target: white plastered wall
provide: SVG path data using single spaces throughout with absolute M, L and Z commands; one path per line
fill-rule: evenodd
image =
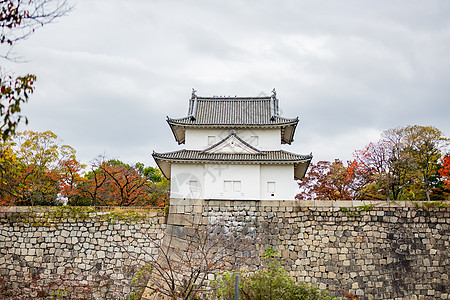
M 281 146 L 281 128 L 254 129 L 250 128 L 248 129 L 236 129 L 236 135 L 259 150 L 263 150 L 267 151 L 272 150 L 280 150 Z M 232 128 L 209 129 L 207 128 L 203 129 L 195 128 L 186 128 L 185 137 L 185 146 L 187 150 L 203 150 L 210 146 L 208 143 L 208 136 L 215 136 L 215 143 L 216 143 L 228 136 Z M 258 144 L 254 146 L 252 136 L 258 136 Z
M 260 180 L 260 165 L 223 164 L 205 164 L 205 175 L 204 179 L 205 185 L 204 193 L 205 199 L 243 199 L 252 200 L 259 199 L 260 187 L 259 188 Z M 225 181 L 232 182 L 240 182 L 240 191 L 233 191 L 225 192 Z
M 293 177 L 294 171 L 294 165 L 261 165 L 260 170 L 260 195 L 262 200 L 294 200 L 295 197 L 293 187 L 294 181 Z M 275 188 L 274 192 L 268 192 L 268 182 L 273 182 Z
M 202 199 L 218 199 L 231 200 L 235 199 L 258 200 L 294 200 L 295 195 L 293 187 L 295 183 L 293 179 L 294 165 L 269 165 L 235 164 L 204 164 L 174 163 L 171 167 L 171 198 Z M 225 181 L 233 183 L 239 182 L 239 191 L 225 191 Z M 274 191 L 268 191 L 268 181 L 274 184 Z M 195 182 L 195 186 L 191 185 Z
M 173 163 L 171 166 L 171 174 L 170 197 L 173 198 L 199 199 L 204 198 L 204 172 L 205 168 L 204 164 L 178 163 Z M 195 186 L 191 185 L 195 182 Z

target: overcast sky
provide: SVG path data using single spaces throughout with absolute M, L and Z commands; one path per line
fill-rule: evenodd
M 22 124 L 19 129 L 40 131 L 51 130 L 76 149 L 78 158 L 86 164 L 100 153 L 129 163 L 140 162 L 155 166 L 151 156 L 152 151 L 163 152 L 181 149 L 183 145 L 177 145 L 166 121 L 166 116 L 181 117 L 186 115 L 192 87 L 196 89 L 199 96 L 225 95 L 254 96 L 262 94 L 270 95 L 272 89 L 276 88 L 282 114 L 287 117 L 299 117 L 300 121 L 293 144 L 283 149 L 300 154 L 314 153 L 313 163 L 320 160 L 351 159 L 353 151 L 361 148 L 371 141 L 377 141 L 382 130 L 410 124 L 435 126 L 450 136 L 450 1 L 390 1 L 210 1 L 79 0 L 70 14 L 54 23 L 38 29 L 34 35 L 16 47 L 15 52 L 26 59 L 27 63 L 8 65 L 16 74 L 33 73 L 38 77 L 35 92 L 23 111 L 30 121 L 28 126 Z

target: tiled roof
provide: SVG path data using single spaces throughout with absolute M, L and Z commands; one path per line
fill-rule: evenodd
M 174 161 L 181 161 L 185 162 L 189 161 L 196 162 L 239 162 L 278 163 L 293 163 L 311 160 L 312 156 L 310 155 L 300 155 L 281 150 L 275 151 L 262 151 L 259 153 L 254 154 L 240 153 L 207 153 L 203 151 L 195 150 L 187 150 L 183 149 L 183 150 L 165 153 L 154 153 L 152 154 L 155 159 L 160 159 Z
M 275 151 L 262 151 L 259 153 L 250 154 L 246 153 L 207 153 L 203 151 L 195 150 L 181 150 L 177 151 L 164 153 L 153 153 L 152 155 L 161 170 L 166 177 L 170 179 L 171 175 L 171 163 L 219 163 L 264 164 L 294 164 L 294 179 L 302 179 L 304 176 L 313 156 L 311 155 L 300 155 L 281 150 Z
M 295 129 L 298 123 L 298 118 L 287 118 L 279 116 L 279 109 L 278 100 L 275 93 L 269 97 L 199 97 L 194 94 L 189 101 L 189 107 L 187 116 L 180 118 L 166 118 L 169 124 L 177 142 L 181 144 L 185 143 L 185 131 L 186 127 L 227 127 L 234 128 L 257 127 L 270 127 L 281 128 L 281 142 L 284 144 L 290 144 L 293 140 Z
M 289 118 L 280 117 L 278 113 L 278 108 L 277 99 L 270 97 L 265 97 L 245 98 L 239 97 L 231 98 L 219 98 L 197 97 L 191 100 L 188 115 L 189 116 L 177 119 L 168 118 L 169 123 L 188 125 L 206 125 L 227 126 L 232 125 L 236 126 L 267 125 L 276 125 L 293 124 L 298 122 L 298 118 L 289 119 Z

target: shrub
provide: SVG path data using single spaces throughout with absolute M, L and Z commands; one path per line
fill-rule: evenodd
M 258 270 L 252 273 L 236 272 L 228 272 L 223 274 L 220 279 L 213 283 L 215 287 L 215 297 L 219 299 L 230 300 L 234 300 L 234 285 L 235 275 L 239 275 L 239 293 L 240 299 L 251 300 L 274 300 L 278 299 L 289 300 L 320 300 L 337 299 L 329 297 L 328 292 L 319 290 L 316 286 L 312 286 L 306 283 L 296 283 L 282 267 L 276 257 L 276 251 L 268 249 L 264 257 L 262 267 Z

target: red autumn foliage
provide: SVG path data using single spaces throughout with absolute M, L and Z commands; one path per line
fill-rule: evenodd
M 75 159 L 69 158 L 70 159 L 65 159 L 59 162 L 59 190 L 62 196 L 67 197 L 70 201 L 70 198 L 74 196 L 76 192 L 76 188 L 77 184 L 81 182 L 82 180 L 81 172 L 85 166 L 83 165 Z
M 345 294 L 344 292 L 344 296 L 349 300 L 359 300 L 356 296 L 356 295 L 350 292 L 346 292 Z
M 98 159 L 91 164 L 91 171 L 83 175 L 85 166 L 76 160 L 74 149 L 67 145 L 63 145 L 56 135 L 50 131 L 40 133 L 38 132 L 27 131 L 22 133 L 18 133 L 14 138 L 0 144 L 0 205 L 58 205 L 67 202 L 72 205 L 85 205 L 124 206 L 136 205 L 141 206 L 166 206 L 169 197 L 168 193 L 169 183 L 157 169 L 138 163 L 132 166 L 117 160 L 110 160 Z
M 364 165 L 360 164 L 356 160 L 348 162 L 346 167 L 340 160 L 336 159 L 334 162 L 320 161 L 316 164 L 311 164 L 308 172 L 304 178 L 298 184 L 302 192 L 297 195 L 295 199 L 302 200 L 346 200 L 357 199 L 363 186 L 370 180 L 369 174 Z
M 105 197 L 107 205 L 117 205 L 121 206 L 140 205 L 145 205 L 149 199 L 148 186 L 146 178 L 142 177 L 135 168 L 119 162 L 113 161 L 99 165 L 99 169 L 105 174 L 107 179 L 102 187 Z
M 444 158 L 440 170 L 439 168 L 439 172 L 440 176 L 443 178 L 444 185 L 445 183 L 446 188 L 450 189 L 450 154 L 447 154 Z
M 168 189 L 168 181 L 153 173 L 158 171 L 152 167 L 144 168 L 142 164 L 136 164 L 134 167 L 117 160 L 108 160 L 110 161 L 97 160 L 91 167 L 91 171 L 84 176 L 73 191 L 73 204 L 112 206 L 165 206 L 169 198 Z

